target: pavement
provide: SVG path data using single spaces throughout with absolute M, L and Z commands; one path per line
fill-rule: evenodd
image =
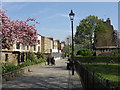
M 65 90 L 65 89 L 69 90 L 73 89 L 72 90 L 76 89 L 74 90 L 83 90 L 82 87 L 82 85 L 79 77 L 75 71 L 75 74 L 74 75 L 70 74 L 72 73 L 71 71 L 66 69 L 67 63 L 66 64 L 67 60 L 68 59 L 59 59 L 61 60 L 56 60 L 56 64 L 55 66 L 51 65 L 44 65 L 44 66 L 39 68 L 39 67 L 33 71 L 31 71 L 22 75 L 18 77 L 14 77 L 13 79 L 2 84 L 2 86 L 3 90 L 11 90 L 15 89 L 22 90 L 32 89 L 41 90 L 43 89 L 48 90 L 48 89 L 55 90 Z

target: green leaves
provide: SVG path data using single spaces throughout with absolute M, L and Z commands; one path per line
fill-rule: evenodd
M 20 68 L 19 66 L 15 66 L 14 64 L 10 63 L 6 64 L 2 64 L 2 73 L 5 73 L 11 71 L 16 70 Z
M 114 49 L 116 50 L 112 50 L 112 54 L 115 56 L 120 56 L 120 49 Z
M 96 42 L 95 41 L 95 38 L 96 32 L 101 31 L 106 31 L 107 29 L 102 20 L 100 19 L 97 18 L 99 17 L 92 15 L 94 16 L 89 15 L 91 16 L 86 17 L 86 19 L 81 20 L 80 23 L 76 28 L 75 40 L 76 44 L 84 44 L 82 45 L 86 44 L 90 46 L 91 47 L 92 47 L 92 43 Z M 87 48 L 85 47 L 84 47 L 82 48 Z
M 92 52 L 90 49 L 84 48 L 82 49 L 80 49 L 77 53 L 77 55 L 88 56 L 89 56 L 93 53 Z
M 35 53 L 35 54 L 37 57 L 37 59 L 44 58 L 45 58 L 44 54 L 39 52 Z

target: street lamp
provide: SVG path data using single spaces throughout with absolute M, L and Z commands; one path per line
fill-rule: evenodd
M 67 38 L 68 46 L 68 60 L 69 58 L 69 38 Z
M 74 59 L 73 61 L 74 55 L 74 43 L 73 39 L 74 41 L 73 36 L 73 22 L 75 14 L 74 14 L 72 10 L 71 11 L 69 15 L 71 22 L 72 35 L 72 56 L 71 54 L 72 62 L 72 75 L 74 75 Z

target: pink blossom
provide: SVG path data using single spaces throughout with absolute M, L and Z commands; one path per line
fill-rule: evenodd
M 10 49 L 10 48 L 13 44 L 14 43 L 17 41 L 17 42 L 28 45 L 35 45 L 37 42 L 37 37 L 36 39 L 37 35 L 37 31 L 35 25 L 30 25 L 26 23 L 29 21 L 34 21 L 37 19 L 31 18 L 27 19 L 27 21 L 22 21 L 24 20 L 20 21 L 18 20 L 14 21 L 16 20 L 11 20 L 7 15 L 6 17 L 5 11 L 0 10 L 0 15 L 2 18 L 1 29 L 2 27 L 2 36 L 3 34 L 2 41 L 2 46 L 3 48 L 7 48 Z

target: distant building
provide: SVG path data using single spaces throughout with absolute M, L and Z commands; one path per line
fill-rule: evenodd
M 59 43 L 61 42 L 58 40 L 53 40 L 53 38 L 51 37 L 47 37 L 41 36 L 39 33 L 38 35 L 37 44 L 32 46 L 23 44 L 18 43 L 20 42 L 15 42 L 10 50 L 6 49 L 2 49 L 2 55 L 1 53 L 2 63 L 12 63 L 16 65 L 19 65 L 17 64 L 23 62 L 27 60 L 27 54 L 28 52 L 32 52 L 36 53 L 39 52 L 47 54 L 52 53 L 57 53 L 61 52 L 61 48 L 62 50 L 65 44 L 64 42 Z
M 41 36 L 41 52 L 44 53 L 45 49 L 44 44 L 45 46 L 45 37 L 43 36 Z
M 50 39 L 46 37 L 44 39 L 44 53 L 51 53 L 51 39 Z
M 60 49 L 63 49 L 65 46 L 65 42 L 63 40 L 60 44 Z
M 65 42 L 63 40 L 60 44 L 60 48 L 61 52 L 64 52 L 63 49 L 65 46 Z
M 54 41 L 53 53 L 59 53 L 60 47 L 60 41 L 58 40 L 54 40 Z
M 52 37 L 49 37 L 50 41 L 50 53 L 54 52 L 53 51 L 54 46 L 54 42 Z
M 43 37 L 39 34 L 38 33 L 38 38 L 36 48 L 36 52 L 41 52 L 41 37 Z

